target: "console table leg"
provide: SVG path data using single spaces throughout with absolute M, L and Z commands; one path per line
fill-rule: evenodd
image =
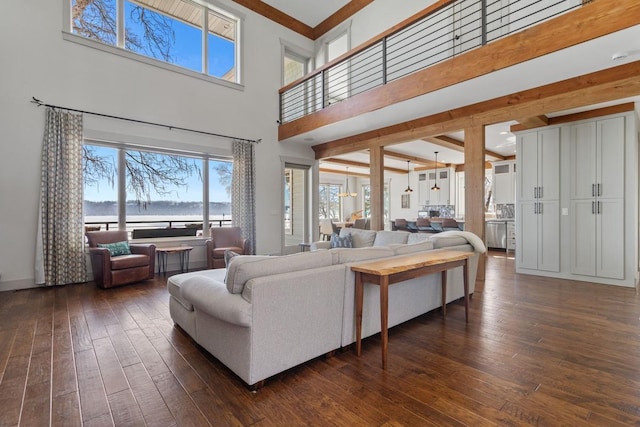
M 355 272 L 355 295 L 356 317 L 356 352 L 357 356 L 361 356 L 362 321 L 363 301 L 363 285 L 362 276 L 360 272 Z
M 446 302 L 447 280 L 447 272 L 448 271 L 444 270 L 441 273 L 441 288 L 442 308 L 443 318 L 446 318 Z
M 468 319 L 469 302 L 469 271 L 468 267 L 469 259 L 467 258 L 463 266 L 463 275 L 464 291 L 465 313 L 465 320 L 468 324 L 469 318 Z
M 380 299 L 381 321 L 381 332 L 382 354 L 382 368 L 386 370 L 387 362 L 388 338 L 388 298 L 389 276 L 385 275 L 380 278 Z

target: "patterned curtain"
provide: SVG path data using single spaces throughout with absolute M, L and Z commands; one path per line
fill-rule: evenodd
M 36 259 L 36 283 L 48 286 L 87 282 L 83 225 L 83 176 L 82 115 L 58 110 L 48 107 L 46 111 L 46 121 L 43 142 L 41 168 L 41 190 Z
M 243 237 L 249 239 L 253 255 L 256 251 L 255 212 L 255 185 L 254 148 L 253 143 L 235 140 L 232 142 L 233 161 L 232 186 L 232 217 L 233 225 L 241 228 Z

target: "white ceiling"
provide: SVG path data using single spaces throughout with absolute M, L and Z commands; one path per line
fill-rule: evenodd
M 316 26 L 351 1 L 348 0 L 321 0 L 307 1 L 297 0 L 293 1 L 289 0 L 262 0 L 263 2 L 312 27 Z
M 472 104 L 597 71 L 634 61 L 640 60 L 640 25 L 594 40 L 446 88 L 302 134 L 281 142 L 310 146 L 330 141 Z M 311 26 L 315 26 L 349 2 L 348 0 L 326 0 L 320 1 L 262 0 L 270 5 Z M 438 163 L 464 164 L 463 152 L 420 140 L 394 145 L 388 148 L 393 151 L 433 160 L 438 150 Z M 510 157 L 515 154 L 515 137 L 507 131 L 515 121 L 486 126 L 486 149 Z M 586 106 L 565 111 L 556 111 L 550 104 L 546 115 L 550 117 L 558 116 L 631 101 L 640 104 L 640 96 L 601 104 Z M 368 163 L 368 153 L 352 153 L 335 157 Z M 406 169 L 406 160 L 385 158 L 385 166 Z M 612 61 L 612 55 L 618 52 L 628 52 L 627 58 L 621 61 Z M 337 170 L 346 170 L 345 165 L 325 164 L 321 162 L 321 166 Z M 464 141 L 464 132 L 460 131 L 446 135 Z M 368 173 L 369 169 L 350 166 L 352 172 Z

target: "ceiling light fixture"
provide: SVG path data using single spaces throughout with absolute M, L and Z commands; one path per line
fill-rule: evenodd
M 407 160 L 407 183 L 408 185 L 404 192 L 407 193 L 413 192 L 413 190 L 410 186 L 410 162 L 411 161 Z
M 349 191 L 349 167 L 347 167 L 346 170 L 346 179 L 345 192 L 342 192 L 337 195 L 340 197 L 356 197 L 358 193 Z
M 438 171 L 437 167 L 438 167 L 437 157 L 438 153 L 439 152 L 435 151 L 435 175 L 434 186 L 432 187 L 431 188 L 432 191 L 439 191 L 440 189 L 440 188 L 437 184 L 437 179 Z

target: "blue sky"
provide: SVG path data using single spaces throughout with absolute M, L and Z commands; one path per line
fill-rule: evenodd
M 187 188 L 181 187 L 175 187 L 171 188 L 171 194 L 167 195 L 159 195 L 153 192 L 151 196 L 152 201 L 164 200 L 190 202 L 193 201 L 202 201 L 202 183 L 197 173 L 192 176 L 187 177 Z M 84 200 L 95 201 L 117 201 L 117 183 L 111 184 L 106 179 L 101 181 L 96 186 L 85 186 L 84 196 Z M 225 188 L 220 185 L 218 179 L 218 173 L 213 169 L 214 161 L 210 161 L 210 180 L 212 184 L 210 187 L 210 202 L 230 202 L 230 196 L 227 195 Z M 110 157 L 113 164 L 117 165 L 117 149 L 113 148 L 94 146 L 97 154 Z M 135 196 L 129 193 L 127 199 L 133 199 Z M 201 163 L 200 159 L 195 159 L 197 164 Z
M 175 42 L 171 49 L 171 54 L 173 58 L 173 63 L 195 71 L 202 72 L 202 46 L 201 29 L 181 22 L 177 20 L 172 20 L 172 28 L 175 34 Z M 209 34 L 208 39 L 209 52 L 208 56 L 209 62 L 209 74 L 216 77 L 221 77 L 234 66 L 234 43 L 215 35 Z M 125 3 L 125 15 L 127 31 L 134 33 L 142 40 L 142 29 L 140 25 L 130 19 L 130 12 L 132 5 L 129 1 Z M 155 14 L 155 12 L 146 12 L 148 13 Z

